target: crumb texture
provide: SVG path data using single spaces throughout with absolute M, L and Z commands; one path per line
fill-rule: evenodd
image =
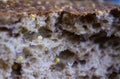
M 42 15 L 32 14 L 32 16 L 28 14 L 25 14 L 28 16 L 8 16 L 0 17 L 0 79 L 120 79 L 120 9 L 115 8 L 111 10 L 102 12 L 98 11 L 94 13 L 89 13 L 85 15 L 74 15 L 70 13 L 64 12 L 54 12 Z

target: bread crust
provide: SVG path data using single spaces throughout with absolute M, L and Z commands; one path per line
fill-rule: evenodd
M 53 0 L 55 1 L 51 0 L 33 0 L 35 1 L 31 0 L 20 0 L 16 1 L 18 0 L 13 1 L 15 0 L 11 0 L 6 3 L 0 2 L 0 16 L 7 15 L 20 16 L 24 16 L 22 15 L 29 14 L 27 15 L 32 14 L 42 15 L 45 14 L 43 15 L 48 14 L 54 12 L 64 12 L 69 13 L 73 15 L 76 15 L 81 16 L 86 15 L 90 13 L 96 13 L 98 11 L 102 11 L 102 12 L 106 11 L 110 11 L 114 9 L 120 9 L 120 5 L 118 5 L 106 2 L 104 3 L 97 2 L 87 1 L 76 1 L 76 0 L 71 2 L 70 0 Z

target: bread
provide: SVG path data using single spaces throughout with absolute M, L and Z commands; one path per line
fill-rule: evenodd
M 0 79 L 120 79 L 120 6 L 110 3 L 104 3 L 88 1 L 79 1 L 57 0 L 14 0 L 10 0 L 6 2 L 0 2 Z

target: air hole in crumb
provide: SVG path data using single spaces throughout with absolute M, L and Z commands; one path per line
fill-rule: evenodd
M 100 79 L 100 77 L 93 75 L 91 79 Z
M 89 79 L 89 76 L 78 76 L 80 77 L 76 78 L 77 79 Z
M 107 39 L 106 40 L 107 36 L 106 32 L 102 31 L 102 32 L 95 34 L 90 37 L 90 40 L 94 40 L 95 43 L 104 43 L 108 40 Z
M 94 52 L 97 51 L 93 48 L 92 47 L 91 52 Z
M 45 52 L 45 54 L 49 54 L 49 50 L 46 49 Z
M 61 71 L 62 70 L 65 68 L 65 64 L 61 63 L 59 63 L 55 65 L 55 70 Z
M 0 60 L 0 69 L 8 69 L 9 67 L 9 66 L 6 61 L 5 61 L 1 59 Z
M 107 41 L 109 37 L 108 38 L 106 32 L 102 31 L 101 32 L 96 34 L 92 35 L 89 39 L 95 42 L 95 43 L 99 43 L 101 48 L 102 46 L 103 48 L 103 44 Z
M 28 29 L 24 27 L 21 27 L 19 28 L 21 33 L 24 34 L 28 32 Z
M 78 61 L 74 61 L 73 65 L 72 66 L 72 67 L 76 67 L 78 65 Z
M 94 23 L 93 26 L 94 29 L 99 29 L 101 26 L 101 24 L 99 23 Z
M 65 68 L 65 64 L 61 63 L 57 63 L 59 64 L 52 65 L 50 66 L 50 70 L 53 71 L 54 70 L 61 71 Z
M 97 14 L 88 14 L 85 16 L 81 16 L 80 21 L 84 23 L 92 23 L 97 21 L 96 18 L 97 20 L 96 15 Z
M 63 51 L 59 54 L 59 58 L 66 60 L 66 59 L 70 60 L 69 59 L 75 56 L 75 54 L 69 50 L 65 50 Z
M 34 63 L 35 62 L 37 61 L 37 58 L 33 57 L 29 60 Z
M 110 71 L 114 69 L 114 66 L 113 65 L 109 67 L 108 66 L 107 71 Z
M 64 36 L 68 38 L 68 40 L 76 42 L 80 41 L 82 38 L 82 36 L 74 34 L 74 33 L 67 31 L 64 30 L 62 36 Z
M 107 36 L 107 33 L 103 31 L 102 31 L 99 33 L 95 34 L 90 37 L 90 40 L 94 41 L 96 43 L 100 44 L 100 47 L 103 48 L 107 47 L 108 45 L 116 49 L 117 50 L 119 50 L 120 40 L 119 42 L 120 38 L 115 36 L 116 35 Z
M 85 65 L 86 64 L 86 60 L 79 60 L 80 64 Z
M 12 77 L 15 79 L 20 79 L 20 78 L 22 74 L 21 75 L 22 67 L 20 63 L 17 63 L 15 62 L 12 67 Z
M 67 64 L 68 66 L 68 63 L 73 64 L 74 63 L 74 59 L 75 55 L 74 53 L 67 49 L 68 50 L 65 50 L 61 52 L 60 52 L 59 56 L 56 57 L 60 58 L 60 62 L 54 66 L 57 67 L 54 69 L 61 70 L 59 69 L 64 69 Z
M 83 25 L 83 28 L 86 30 L 88 30 L 87 25 Z
M 52 31 L 44 27 L 43 27 L 39 29 L 40 35 L 41 35 L 46 38 L 47 38 L 51 37 L 52 33 Z
M 26 47 L 23 48 L 23 53 L 24 53 L 26 58 L 32 56 L 32 52 L 31 52 L 30 48 Z
M 24 39 L 28 39 L 27 40 L 31 41 L 37 38 L 37 36 L 39 35 L 34 32 L 28 32 L 24 34 Z
M 61 20 L 62 24 L 66 24 L 66 25 L 70 26 L 74 25 L 75 17 L 77 16 L 72 17 L 74 16 L 68 14 L 68 16 L 66 13 L 62 13 L 62 15 L 60 16 L 62 16 L 60 20 Z M 60 22 L 60 21 L 59 20 L 59 22 Z
M 12 36 L 15 37 L 19 37 L 21 35 L 18 33 L 12 33 Z
M 12 67 L 13 72 L 19 75 L 21 75 L 21 66 L 22 68 L 21 64 L 17 63 L 14 63 Z
M 27 67 L 30 67 L 30 63 L 28 61 L 26 64 Z
M 120 13 L 119 9 L 114 9 L 112 10 L 111 10 L 110 14 L 111 14 L 115 17 L 117 18 L 120 17 Z
M 108 20 L 102 20 L 103 23 L 108 23 Z
M 52 39 L 52 41 L 57 42 L 59 40 L 57 39 Z
M 114 46 L 112 47 L 116 47 L 120 45 L 120 40 L 119 42 L 120 38 L 119 37 L 115 37 L 113 34 L 113 37 L 112 35 L 108 41 L 107 41 L 109 45 Z
M 39 77 L 39 73 L 38 72 L 34 72 L 33 76 L 36 78 L 38 78 Z
M 118 74 L 120 74 L 120 68 L 119 66 Z
M 108 79 L 119 79 L 117 77 L 118 73 L 114 72 L 112 72 L 108 77 Z
M 82 51 L 85 52 L 88 50 L 86 48 L 82 48 Z
M 12 32 L 11 31 L 13 30 L 6 27 L 0 27 L 0 31 Z
M 17 33 L 14 33 L 13 31 L 14 29 L 13 28 L 1 27 L 0 26 L 0 31 L 4 31 L 9 33 L 7 34 L 12 37 L 17 37 L 21 34 Z

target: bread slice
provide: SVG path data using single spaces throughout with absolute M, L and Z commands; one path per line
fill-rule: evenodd
M 83 1 L 53 0 L 14 0 L 10 0 L 6 2 L 0 2 L 0 79 L 120 79 L 120 6 L 114 4 L 108 3 L 104 3 L 88 1 Z

